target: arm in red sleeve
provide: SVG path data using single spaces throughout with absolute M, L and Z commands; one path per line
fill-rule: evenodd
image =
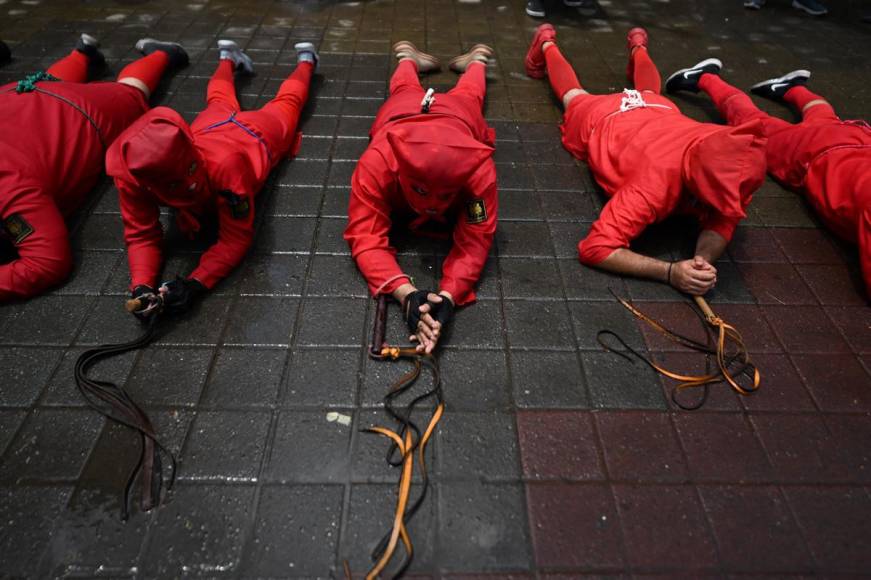
M 131 278 L 130 290 L 142 284 L 155 289 L 162 262 L 162 251 L 161 247 L 163 238 L 162 230 L 159 220 L 159 206 L 149 193 L 128 184 L 120 179 L 114 179 L 118 190 Z
M 582 263 L 589 266 L 595 266 L 607 258 L 616 250 L 629 247 L 631 241 L 637 237 L 651 224 L 657 220 L 656 212 L 640 189 L 631 184 L 617 191 L 605 205 L 599 217 L 593 224 L 589 233 L 579 244 L 579 256 Z
M 485 264 L 495 235 L 498 210 L 498 198 L 495 166 L 491 158 L 478 169 L 469 182 L 469 192 L 460 211 L 453 234 L 453 245 L 444 263 L 440 290 L 449 292 L 457 306 L 473 302 L 476 298 L 474 290 Z M 482 205 L 487 218 L 475 223 L 471 213 Z
M 254 210 L 253 195 L 238 194 L 239 198 L 247 201 L 249 208 L 244 216 L 234 217 L 232 208 L 228 200 L 223 196 L 219 196 L 218 202 L 219 229 L 217 242 L 202 255 L 199 264 L 189 277 L 199 281 L 208 289 L 213 288 L 218 282 L 224 278 L 241 262 L 251 245 L 254 237 Z
M 15 201 L 6 208 L 2 218 L 18 225 L 13 227 L 23 228 L 23 232 L 33 230 L 22 237 L 16 248 L 19 257 L 8 264 L 0 265 L 0 302 L 13 299 L 33 296 L 62 281 L 68 276 L 72 266 L 72 258 L 66 225 L 62 216 L 52 199 L 34 188 L 26 190 L 15 196 Z
M 409 278 L 404 275 L 396 259 L 396 250 L 390 244 L 389 239 L 391 206 L 387 198 L 390 188 L 395 187 L 391 173 L 385 161 L 377 151 L 368 149 L 360 159 L 352 177 L 351 193 L 349 205 L 349 220 L 343 237 L 349 244 L 353 258 L 368 283 L 370 292 L 373 296 L 378 292 L 389 294 L 404 283 L 409 282 Z

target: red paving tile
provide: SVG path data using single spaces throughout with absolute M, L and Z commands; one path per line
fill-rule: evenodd
M 622 566 L 621 543 L 621 533 L 611 489 L 607 485 L 589 484 L 527 484 L 527 500 L 535 561 L 539 567 L 555 569 L 597 569 L 618 568 Z
M 864 353 L 871 353 L 871 308 L 864 306 L 856 307 L 828 307 L 824 309 L 855 352 Z
M 792 358 L 808 389 L 819 407 L 825 411 L 871 411 L 871 376 L 854 355 L 809 355 L 794 355 Z
M 826 482 L 845 478 L 846 474 L 835 469 L 833 463 L 833 453 L 837 448 L 835 440 L 822 417 L 816 414 L 784 415 L 764 414 L 750 417 L 774 470 L 773 480 L 788 483 L 801 482 Z
M 834 265 L 797 265 L 797 269 L 820 303 L 826 305 L 850 305 L 861 306 L 867 304 L 864 286 L 858 272 L 851 271 L 843 263 Z
M 729 254 L 735 262 L 787 262 L 786 257 L 777 243 L 773 234 L 777 230 L 760 228 L 738 227 L 728 249 Z
M 829 573 L 867 574 L 871 567 L 871 499 L 865 489 L 856 487 L 797 487 L 783 489 L 818 567 Z
M 624 534 L 628 563 L 632 568 L 651 569 L 694 569 L 715 568 L 718 562 L 714 541 L 709 531 L 695 488 L 691 486 L 640 486 L 618 485 L 613 488 Z M 668 530 L 668 533 L 651 533 L 652 530 Z
M 716 372 L 717 364 L 715 359 L 696 352 L 672 352 L 656 353 L 655 358 L 657 363 L 667 370 L 679 374 L 699 376 Z M 742 408 L 738 400 L 741 396 L 725 383 L 720 383 L 708 386 L 708 393 L 704 403 L 699 410 L 710 411 L 714 410 L 721 411 L 725 410 L 737 411 Z M 704 387 L 676 390 L 680 381 L 663 376 L 661 377 L 667 401 L 674 412 L 683 410 L 675 401 L 685 406 L 695 406 L 704 396 Z
M 746 263 L 739 266 L 740 271 L 748 288 L 760 304 L 816 304 L 817 300 L 794 267 L 790 264 Z
M 866 483 L 871 482 L 871 421 L 867 415 L 827 415 L 825 420 L 831 435 L 832 447 L 829 470 L 840 475 L 840 479 L 858 483 Z
M 849 347 L 821 307 L 803 306 L 767 306 L 763 310 L 768 321 L 790 354 L 799 353 L 841 353 L 850 351 Z
M 816 407 L 792 361 L 786 354 L 761 354 L 751 353 L 752 359 L 760 373 L 761 379 L 760 388 L 753 395 L 740 397 L 740 401 L 746 409 L 754 411 L 813 411 Z
M 522 464 L 525 477 L 533 479 L 553 479 L 576 480 L 604 479 L 604 473 L 590 412 L 564 412 L 543 411 L 517 413 L 518 436 L 520 444 Z
M 675 416 L 675 424 L 689 463 L 690 472 L 695 480 L 727 482 L 768 481 L 772 475 L 771 467 L 749 423 L 743 414 L 705 413 L 681 413 Z
M 837 250 L 830 240 L 830 235 L 819 229 L 803 228 L 771 228 L 771 234 L 791 263 L 796 264 L 838 264 L 844 262 Z
M 702 500 L 714 533 L 723 567 L 728 570 L 737 572 L 741 571 L 789 573 L 806 573 L 811 571 L 813 564 L 801 533 L 794 522 L 789 507 L 777 487 L 723 486 L 704 487 L 700 488 Z
M 668 414 L 664 413 L 621 413 L 596 413 L 595 417 L 610 478 L 618 480 L 657 481 L 683 481 L 687 478 L 688 472 L 680 445 Z

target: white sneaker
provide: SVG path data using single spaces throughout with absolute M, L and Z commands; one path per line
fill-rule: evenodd
M 319 57 L 315 45 L 310 42 L 299 42 L 294 45 L 294 48 L 297 54 L 297 62 L 312 62 L 316 70 L 319 61 Z
M 220 59 L 224 59 L 231 60 L 236 68 L 241 70 L 249 75 L 254 73 L 254 68 L 252 59 L 241 50 L 235 41 L 229 40 L 218 40 L 217 45 L 220 52 Z

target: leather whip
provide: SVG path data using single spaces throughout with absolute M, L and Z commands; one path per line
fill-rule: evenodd
M 604 336 L 612 336 L 629 353 L 646 364 L 658 373 L 678 382 L 671 394 L 674 404 L 685 410 L 695 410 L 703 406 L 707 399 L 710 385 L 724 382 L 741 395 L 749 395 L 757 391 L 761 383 L 760 373 L 751 359 L 743 338 L 736 328 L 716 315 L 703 297 L 693 296 L 697 309 L 692 311 L 701 319 L 707 341 L 703 343 L 675 332 L 640 311 L 629 301 L 618 296 L 612 291 L 614 298 L 636 317 L 673 342 L 705 355 L 706 369 L 704 374 L 696 375 L 679 373 L 668 370 L 631 347 L 617 334 L 610 330 L 602 330 L 597 333 L 597 340 L 604 349 L 632 361 L 626 353 L 611 348 L 604 341 Z M 702 388 L 702 395 L 697 402 L 688 404 L 680 400 L 679 395 L 688 389 Z M 711 364 L 712 358 L 716 367 Z
M 378 578 L 390 563 L 401 543 L 405 553 L 391 577 L 400 578 L 412 563 L 414 554 L 413 543 L 406 527 L 425 500 L 430 485 L 425 458 L 426 448 L 444 412 L 444 406 L 439 368 L 436 358 L 431 354 L 420 353 L 413 347 L 398 347 L 388 345 L 385 341 L 387 306 L 387 296 L 381 294 L 378 298 L 372 341 L 368 355 L 375 360 L 411 360 L 413 367 L 392 384 L 383 400 L 385 411 L 396 423 L 395 429 L 378 426 L 369 427 L 363 431 L 380 435 L 391 441 L 385 458 L 389 465 L 400 469 L 393 522 L 371 554 L 373 565 L 366 575 L 367 580 Z M 428 368 L 432 376 L 432 388 L 413 398 L 405 408 L 397 407 L 397 399 L 411 390 L 421 376 L 424 367 Z M 425 429 L 421 430 L 412 419 L 415 409 L 429 399 L 435 400 L 435 407 Z M 411 489 L 416 458 L 422 481 L 420 493 L 411 501 Z M 345 562 L 346 577 L 351 578 L 349 565 Z
M 138 432 L 141 442 L 139 460 L 129 475 L 124 489 L 121 516 L 125 522 L 129 516 L 129 504 L 132 487 L 140 473 L 142 489 L 140 503 L 142 511 L 148 511 L 159 504 L 164 480 L 161 452 L 170 458 L 171 469 L 166 487 L 171 489 L 175 479 L 176 460 L 173 454 L 159 441 L 152 422 L 147 414 L 123 387 L 113 382 L 94 379 L 88 375 L 93 365 L 99 361 L 145 347 L 155 339 L 160 318 L 159 308 L 149 316 L 144 333 L 140 337 L 125 343 L 103 345 L 84 352 L 77 360 L 74 371 L 75 379 L 78 389 L 90 407 L 111 420 L 126 426 Z M 132 301 L 128 301 L 128 311 L 132 306 Z

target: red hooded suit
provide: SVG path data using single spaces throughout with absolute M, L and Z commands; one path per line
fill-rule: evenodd
M 457 306 L 475 301 L 474 288 L 486 260 L 495 231 L 498 205 L 495 166 L 492 160 L 493 131 L 487 126 L 481 113 L 485 89 L 485 66 L 479 62 L 471 64 L 454 89 L 445 94 L 437 94 L 428 112 L 422 112 L 421 101 L 425 94 L 418 80 L 415 63 L 407 60 L 400 63 L 391 81 L 391 96 L 380 109 L 370 132 L 371 143 L 360 159 L 353 175 L 348 225 L 344 235 L 373 295 L 391 292 L 410 279 L 402 273 L 388 238 L 393 214 L 405 214 L 411 218 L 409 226 L 412 231 L 422 231 L 428 225 L 453 223 L 453 246 L 444 263 L 440 289 L 451 293 Z
M 208 87 L 208 106 L 189 127 L 178 113 L 166 107 L 157 107 L 133 124 L 113 145 L 107 155 L 107 173 L 114 177 L 119 192 L 131 278 L 131 289 L 141 285 L 156 287 L 162 264 L 162 230 L 159 221 L 159 206 L 175 207 L 177 225 L 183 233 L 192 236 L 200 229 L 200 217 L 206 213 L 218 213 L 218 241 L 202 255 L 198 267 L 188 276 L 210 289 L 239 263 L 250 246 L 254 235 L 254 198 L 277 163 L 291 151 L 295 153 L 299 143 L 296 127 L 300 111 L 306 101 L 313 67 L 312 63 L 300 63 L 291 77 L 284 81 L 276 98 L 258 111 L 241 112 L 235 93 L 232 61 L 222 60 Z
M 124 129 L 149 108 L 142 91 L 126 84 L 107 82 L 86 84 L 88 61 L 84 54 L 75 51 L 49 69 L 48 73 L 61 81 L 22 82 L 20 94 L 14 83 L 0 87 L 0 228 L 0 235 L 14 244 L 19 258 L 0 266 L 0 301 L 32 296 L 65 279 L 72 268 L 72 257 L 64 219 L 81 206 L 101 174 L 106 149 Z M 157 53 L 130 65 L 118 78 L 137 76 L 132 70 L 144 66 L 152 69 L 155 83 L 166 66 L 166 55 Z
M 808 104 L 823 99 L 802 86 L 793 87 L 785 95 L 785 100 L 804 113 L 801 124 L 793 124 L 770 116 L 757 108 L 749 97 L 738 89 L 729 85 L 716 75 L 706 74 L 700 78 L 699 87 L 710 95 L 730 125 L 756 120 L 762 124 L 768 138 L 767 153 L 768 171 L 779 181 L 791 189 L 803 193 L 826 224 L 840 237 L 858 244 L 862 272 L 867 291 L 871 294 L 871 129 L 864 121 L 842 121 L 827 102 L 819 102 L 805 109 Z
M 601 96 L 581 95 L 572 100 L 566 112 L 562 129 L 564 146 L 577 157 L 588 162 L 597 180 L 611 198 L 579 247 L 580 261 L 594 266 L 619 248 L 626 248 L 648 225 L 662 220 L 675 211 L 695 215 L 700 221 L 702 229 L 714 231 L 729 242 L 739 221 L 746 216 L 745 211 L 754 191 L 761 185 L 765 173 L 764 140 L 759 123 L 753 122 L 733 128 L 698 122 L 684 116 L 670 100 L 653 92 L 628 92 Z

